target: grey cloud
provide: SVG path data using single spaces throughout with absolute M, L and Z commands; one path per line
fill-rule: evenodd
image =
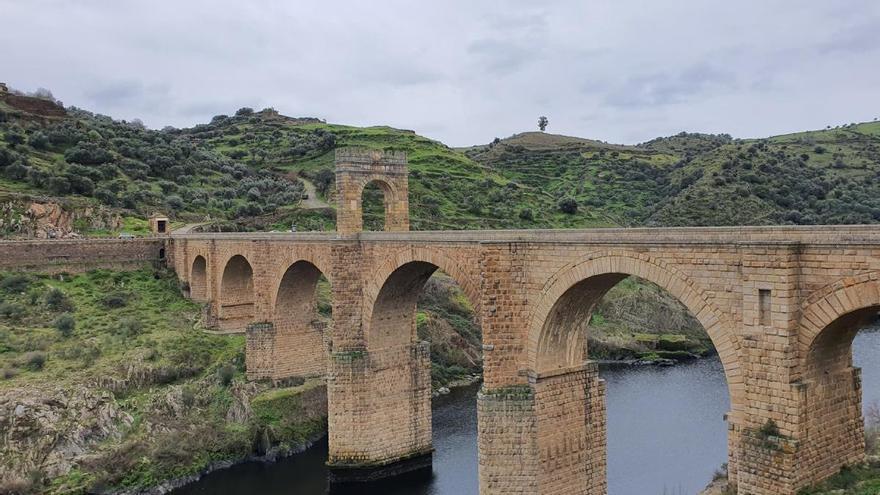
M 230 0 L 123 2 L 37 0 L 0 0 L 4 29 L 0 30 L 0 46 L 16 48 L 3 54 L 1 80 L 28 92 L 44 86 L 67 104 L 126 119 L 140 118 L 152 126 L 191 126 L 244 106 L 272 106 L 287 114 L 323 116 L 334 122 L 362 125 L 389 124 L 414 130 L 454 146 L 464 146 L 534 128 L 537 115 L 548 115 L 552 132 L 619 142 L 637 142 L 684 129 L 758 136 L 873 118 L 880 101 L 880 65 L 876 61 L 880 38 L 874 33 L 880 22 L 880 3 L 875 0 L 827 1 L 770 2 L 664 2 L 549 0 L 504 0 L 428 2 L 333 0 L 322 2 L 241 2 Z
M 493 74 L 504 75 L 512 73 L 524 67 L 533 60 L 534 54 L 532 49 L 515 42 L 492 39 L 482 39 L 471 43 L 468 47 L 468 53 L 475 56 L 480 67 Z
M 151 106 L 155 101 L 166 99 L 169 93 L 169 86 L 164 84 L 145 87 L 143 83 L 131 80 L 125 80 L 106 83 L 97 87 L 86 90 L 85 95 L 95 105 L 115 107 L 126 105 L 141 106 Z
M 636 107 L 652 107 L 679 103 L 696 98 L 709 91 L 720 88 L 729 89 L 734 87 L 736 78 L 734 74 L 717 68 L 707 63 L 701 63 L 687 68 L 677 73 L 671 74 L 664 72 L 638 75 L 630 78 L 621 85 L 606 95 L 604 102 L 613 107 L 629 108 Z
M 849 26 L 835 33 L 830 40 L 821 43 L 816 47 L 819 52 L 823 54 L 833 54 L 861 53 L 880 50 L 880 43 L 878 43 L 878 37 L 880 37 L 880 23 L 862 23 Z

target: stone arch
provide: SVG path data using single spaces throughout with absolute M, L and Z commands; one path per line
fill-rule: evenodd
M 807 298 L 802 308 L 800 330 L 798 335 L 800 354 L 802 361 L 807 358 L 816 341 L 832 324 L 849 315 L 858 314 L 880 306 L 880 272 L 873 272 L 855 277 L 845 278 L 828 285 L 817 291 Z
M 255 303 L 254 272 L 251 264 L 243 255 L 233 255 L 225 264 L 221 280 L 219 298 L 219 316 L 222 329 L 242 329 L 253 320 L 255 313 Z
M 189 279 L 190 293 L 191 299 L 203 302 L 208 300 L 207 273 L 207 261 L 205 257 L 201 255 L 197 255 L 194 259 L 191 267 Z
M 352 148 L 345 148 L 336 150 L 336 177 L 338 206 L 337 211 L 337 230 L 344 235 L 363 231 L 363 219 L 362 196 L 367 185 L 376 182 L 384 192 L 385 231 L 409 231 L 408 194 L 408 179 L 406 153 Z
M 685 274 L 663 262 L 642 254 L 620 253 L 600 253 L 563 268 L 546 283 L 530 317 L 527 346 L 527 365 L 533 371 L 540 371 L 539 366 L 547 367 L 548 353 L 563 351 L 554 357 L 564 366 L 580 364 L 574 361 L 586 355 L 586 344 L 583 336 L 564 335 L 554 331 L 553 326 L 571 325 L 579 318 L 583 318 L 581 327 L 575 326 L 575 330 L 584 330 L 587 323 L 586 318 L 595 304 L 609 289 L 628 276 L 635 276 L 653 283 L 665 290 L 680 301 L 702 325 L 715 346 L 723 366 L 729 389 L 732 411 L 742 411 L 745 399 L 737 341 L 732 324 L 723 313 L 714 306 L 705 292 Z
M 304 260 L 298 260 L 288 266 L 281 278 L 274 295 L 273 318 L 276 334 L 275 348 L 280 352 L 275 352 L 275 378 L 322 375 L 326 371 L 327 337 L 327 325 L 319 315 L 317 293 L 319 281 L 324 274 L 314 263 Z
M 364 182 L 360 186 L 360 191 L 358 208 L 361 212 L 362 218 L 361 217 L 362 229 L 365 223 L 364 217 L 365 213 L 364 206 L 364 198 L 367 193 L 367 189 L 372 185 L 376 185 L 382 191 L 383 211 L 383 221 L 382 230 L 390 230 L 392 220 L 394 213 L 393 208 L 398 200 L 394 185 L 383 178 L 374 178 Z
M 480 305 L 479 280 L 475 280 L 462 268 L 462 264 L 453 260 L 444 254 L 434 250 L 419 248 L 399 250 L 376 270 L 365 283 L 363 309 L 364 321 L 370 323 L 366 329 L 370 329 L 377 303 L 381 301 L 384 305 L 379 308 L 384 309 L 387 301 L 393 296 L 408 296 L 406 303 L 411 304 L 408 319 L 414 318 L 416 302 L 423 286 L 434 272 L 439 269 L 447 274 L 459 284 L 474 309 L 475 316 L 480 314 Z M 402 286 L 412 290 L 410 294 L 398 294 L 392 291 Z M 405 271 L 398 271 L 409 265 Z M 383 288 L 386 292 L 383 297 Z
M 880 283 L 877 272 L 840 280 L 819 290 L 806 300 L 802 309 L 800 330 L 798 335 L 800 356 L 799 381 L 803 404 L 802 441 L 808 444 L 811 450 L 822 452 L 827 455 L 806 457 L 804 473 L 808 473 L 807 483 L 819 481 L 836 473 L 841 467 L 862 462 L 865 454 L 864 420 L 862 414 L 862 390 L 860 370 L 853 365 L 852 350 L 853 341 L 860 330 L 875 321 L 880 311 Z

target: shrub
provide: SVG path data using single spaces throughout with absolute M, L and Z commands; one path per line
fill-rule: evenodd
M 128 338 L 133 338 L 143 332 L 143 323 L 138 319 L 131 317 L 127 317 L 120 320 L 119 325 L 116 330 L 115 334 Z
M 179 210 L 184 207 L 184 203 L 183 199 L 179 196 L 175 195 L 167 196 L 166 203 L 170 208 L 175 210 Z
M 224 364 L 217 369 L 217 374 L 220 381 L 224 386 L 228 386 L 232 381 L 234 377 L 236 369 L 233 365 L 229 364 Z
M 54 322 L 54 326 L 64 338 L 69 337 L 73 333 L 76 324 L 75 319 L 70 313 L 64 313 L 57 318 Z
M 0 372 L 0 376 L 4 379 L 11 379 L 16 377 L 20 372 L 16 367 L 12 366 L 12 367 L 3 368 Z
M 27 369 L 33 371 L 39 371 L 43 369 L 47 358 L 45 353 L 41 351 L 31 351 L 33 352 L 28 352 L 22 355 L 21 360 L 21 365 Z
M 529 208 L 525 208 L 519 211 L 519 218 L 523 220 L 531 221 L 534 220 L 534 216 L 533 211 Z
M 116 293 L 108 294 L 104 296 L 102 302 L 104 306 L 110 309 L 115 309 L 123 307 L 127 305 L 129 297 L 129 294 L 118 292 Z
M 239 109 L 238 109 L 235 114 L 237 116 L 248 116 L 253 114 L 254 112 L 253 108 L 247 107 L 243 107 Z
M 2 289 L 9 293 L 22 293 L 30 286 L 30 278 L 23 274 L 14 274 L 16 275 L 11 275 L 0 280 L 0 289 Z
M 49 138 L 44 132 L 39 131 L 32 134 L 28 139 L 28 144 L 35 149 L 40 150 L 46 150 L 49 146 Z
M 4 172 L 7 177 L 12 180 L 22 180 L 26 178 L 30 167 L 25 166 L 21 161 L 19 161 L 5 168 Z
M 4 168 L 18 161 L 19 156 L 16 152 L 9 150 L 5 148 L 0 148 L 0 168 Z
M 61 195 L 69 193 L 71 190 L 71 186 L 70 182 L 66 177 L 60 176 L 54 176 L 49 178 L 47 185 L 48 190 L 55 194 Z
M 85 165 L 97 165 L 109 162 L 113 160 L 113 156 L 110 152 L 91 142 L 82 142 L 64 152 L 65 160 L 70 163 L 77 163 Z
M 575 214 L 578 209 L 578 205 L 575 199 L 571 198 L 564 198 L 559 201 L 558 206 L 559 210 L 566 214 Z
M 25 308 L 18 304 L 10 302 L 2 302 L 0 305 L 0 314 L 6 318 L 13 321 L 18 321 L 24 316 L 25 312 Z
M 66 295 L 61 289 L 55 288 L 51 288 L 47 293 L 45 297 L 46 305 L 51 309 L 57 311 L 69 311 L 72 309 L 72 305 Z

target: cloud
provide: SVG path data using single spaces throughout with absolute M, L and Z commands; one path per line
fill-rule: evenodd
M 762 136 L 873 118 L 880 103 L 880 64 L 875 63 L 880 42 L 874 31 L 880 23 L 880 1 L 860 0 L 845 3 L 801 0 L 723 2 L 608 0 L 550 0 L 538 3 L 525 0 L 455 1 L 414 4 L 408 1 L 240 2 L 231 0 L 151 1 L 0 0 L 5 27 L 0 31 L 0 46 L 5 47 L 1 78 L 26 92 L 45 86 L 66 103 L 127 120 L 139 118 L 153 127 L 194 125 L 245 106 L 271 106 L 288 115 L 317 117 L 352 125 L 388 125 L 412 129 L 451 145 L 464 146 L 534 128 L 538 115 L 548 115 L 551 131 L 617 142 L 636 142 L 685 130 L 730 133 L 737 136 Z
M 611 107 L 620 108 L 644 108 L 683 103 L 697 99 L 712 91 L 735 89 L 736 81 L 736 75 L 718 68 L 708 63 L 702 63 L 688 67 L 677 73 L 658 73 L 637 75 L 630 78 L 607 94 L 604 101 Z

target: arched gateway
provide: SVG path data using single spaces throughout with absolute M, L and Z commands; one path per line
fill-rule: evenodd
M 171 234 L 169 258 L 196 298 L 204 291 L 212 312 L 248 325 L 248 377 L 276 379 L 326 370 L 329 407 L 330 464 L 338 471 L 371 476 L 383 467 L 386 474 L 426 465 L 431 448 L 429 350 L 415 335 L 413 317 L 416 298 L 425 280 L 438 268 L 455 278 L 478 311 L 483 334 L 484 383 L 478 398 L 478 439 L 480 494 L 605 494 L 605 386 L 586 356 L 586 336 L 592 307 L 610 287 L 629 275 L 652 281 L 680 300 L 704 326 L 722 358 L 731 398 L 728 445 L 731 481 L 742 495 L 790 495 L 862 458 L 859 371 L 851 367 L 850 346 L 854 332 L 880 309 L 880 226 L 760 227 L 498 231 L 408 232 L 406 157 L 400 153 L 340 149 L 337 154 L 338 233 L 256 234 Z M 385 192 L 386 232 L 362 232 L 360 198 L 366 184 L 378 180 Z M 314 282 L 323 273 L 331 283 L 333 309 L 330 327 L 315 325 Z

